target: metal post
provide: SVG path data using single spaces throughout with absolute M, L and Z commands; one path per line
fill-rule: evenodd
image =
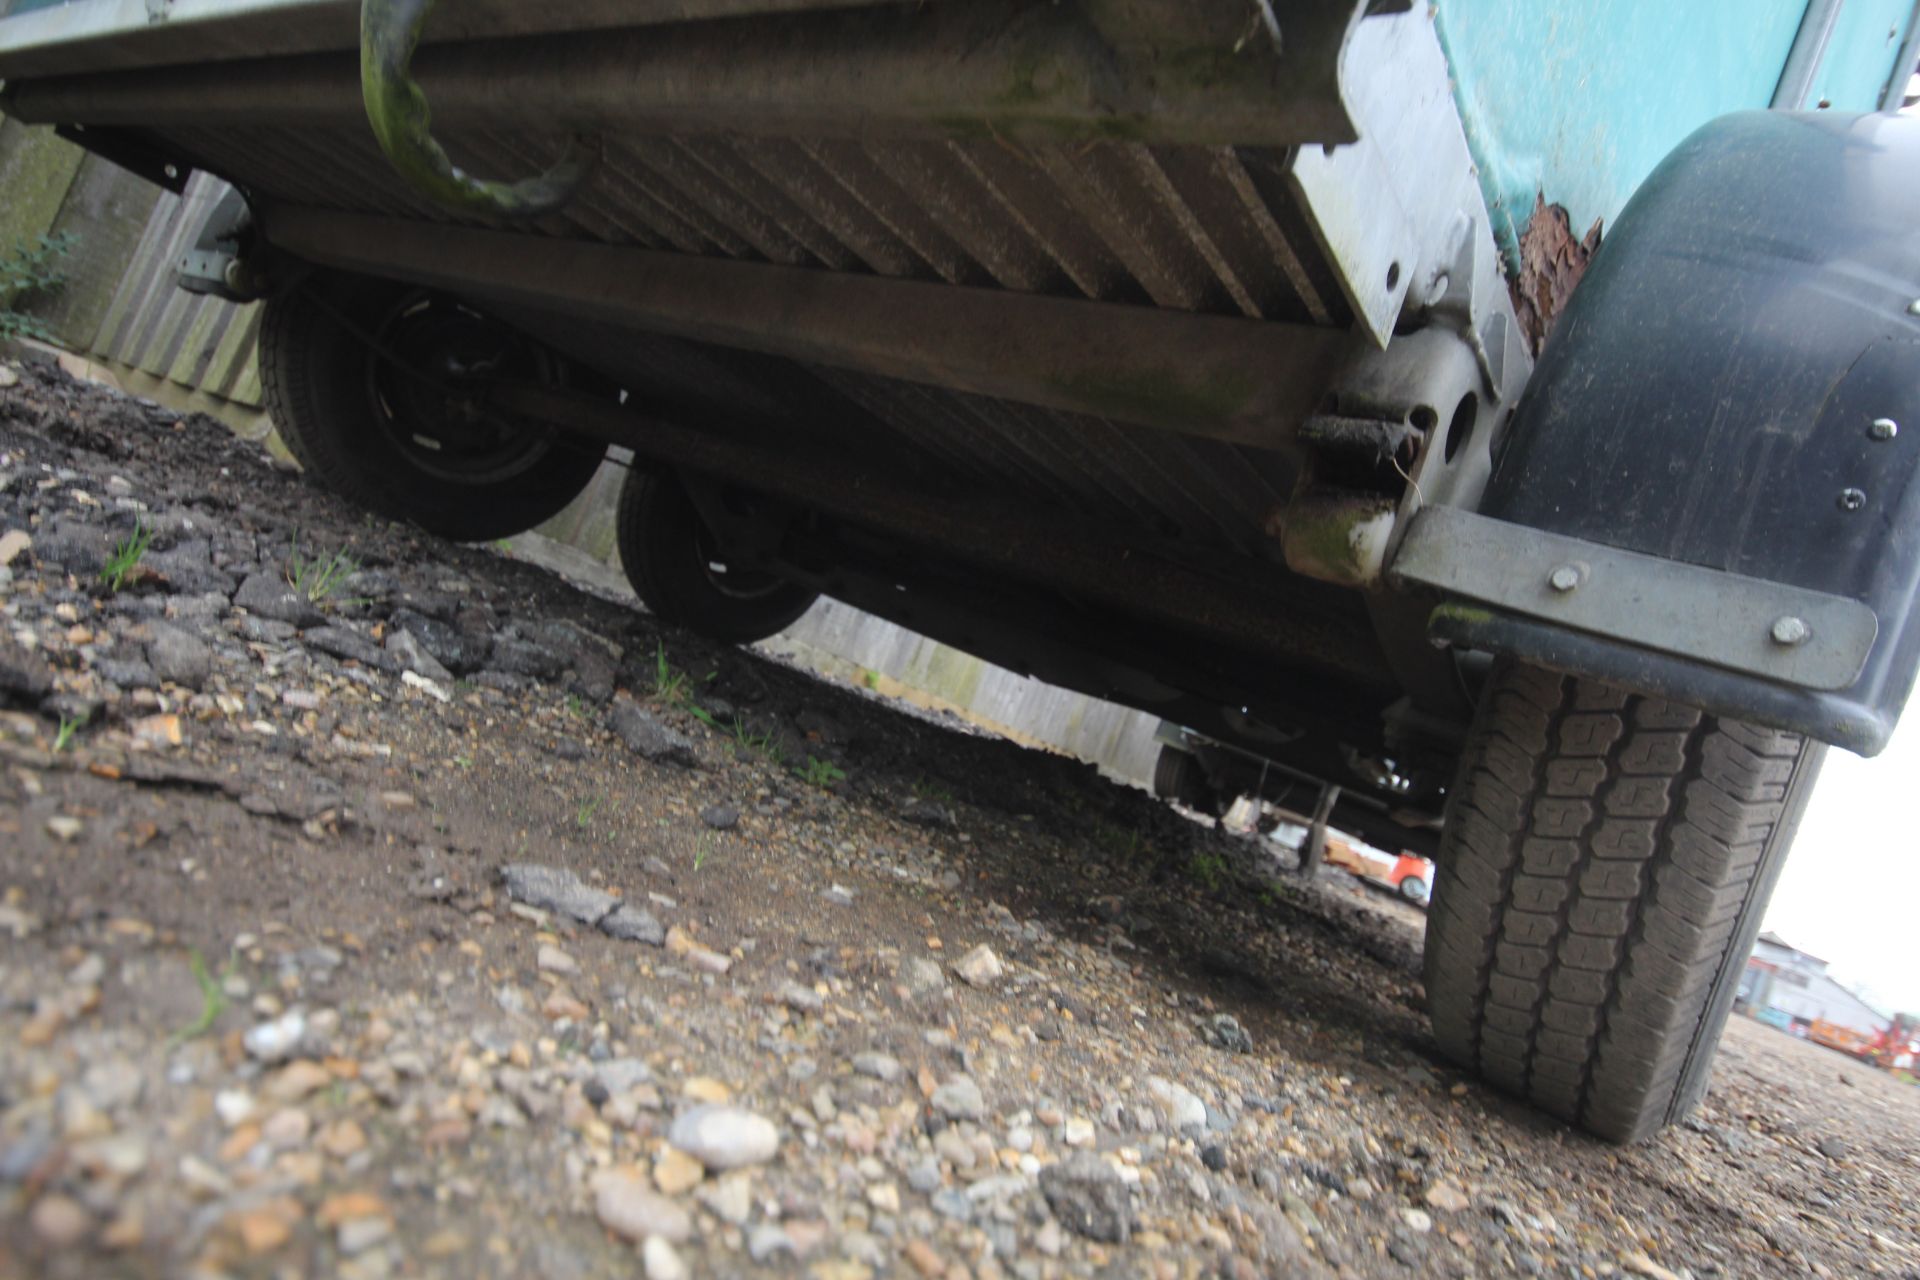
M 1878 109 L 1883 112 L 1899 112 L 1907 86 L 1920 66 L 1920 0 L 1916 1 L 1909 18 L 1906 35 L 1896 56 L 1895 64 L 1878 102 Z
M 1337 786 L 1323 786 L 1318 799 L 1306 841 L 1301 850 L 1299 874 L 1304 877 L 1310 877 L 1316 874 L 1324 859 L 1330 815 L 1341 793 L 1341 788 Z
M 1802 110 L 1817 77 L 1845 0 L 1810 0 L 1780 78 L 1771 104 L 1775 109 Z

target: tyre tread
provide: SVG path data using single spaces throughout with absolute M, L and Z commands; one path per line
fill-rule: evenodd
M 1502 663 L 1488 683 L 1451 800 L 1428 926 L 1425 975 L 1436 1040 L 1450 1057 L 1554 1115 L 1615 1141 L 1633 1141 L 1681 1114 L 1697 1100 L 1730 997 L 1726 980 L 1744 958 L 1818 760 L 1819 748 L 1796 736 L 1710 717 L 1683 705 L 1513 663 Z

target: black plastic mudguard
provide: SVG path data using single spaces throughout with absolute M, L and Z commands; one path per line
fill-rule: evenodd
M 1826 692 L 1794 687 L 1505 615 L 1457 620 L 1452 639 L 1655 690 L 1871 754 L 1884 746 L 1920 666 L 1920 629 L 1912 617 L 1920 574 L 1920 357 L 1920 118 L 1750 112 L 1714 120 L 1680 145 L 1633 196 L 1559 321 L 1502 442 L 1481 514 L 1595 543 L 1855 599 L 1872 609 L 1880 625 L 1862 672 L 1852 687 Z

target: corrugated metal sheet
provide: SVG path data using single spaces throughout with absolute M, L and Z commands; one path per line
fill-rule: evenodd
M 1261 149 L 1162 147 L 1116 142 L 1041 147 L 989 140 L 856 142 L 733 135 L 609 138 L 601 168 L 571 208 L 541 225 L 549 234 L 684 253 L 1266 319 L 1344 325 L 1351 319 L 1335 279 L 1284 192 L 1284 155 Z M 166 134 L 208 168 L 234 176 L 270 199 L 323 208 L 451 222 L 462 220 L 429 204 L 394 177 L 366 132 L 264 124 L 214 128 L 175 127 Z M 451 155 L 472 173 L 515 174 L 540 170 L 565 148 L 561 135 L 529 132 L 450 132 L 443 138 Z
M 693 134 L 613 138 L 597 175 L 571 207 L 538 227 L 546 235 L 694 255 L 1219 315 L 1345 326 L 1352 316 L 1303 219 L 1286 197 L 1285 153 L 1255 149 L 1161 146 L 1116 142 L 1044 147 L 985 140 L 864 142 Z M 893 430 L 918 459 L 962 484 L 1023 491 L 1094 519 L 1155 530 L 1271 559 L 1275 551 L 1260 530 L 1293 482 L 1287 466 L 1271 454 L 881 378 L 816 368 L 814 375 Z M 427 204 L 394 178 L 365 132 L 264 123 L 242 127 L 171 129 L 167 139 L 270 201 L 447 223 L 463 220 Z M 515 174 L 537 171 L 564 147 L 558 134 L 469 132 L 448 133 L 449 152 L 476 173 Z M 623 349 L 622 369 L 671 387 L 732 385 L 739 396 L 769 398 L 758 376 L 713 368 L 696 352 L 664 343 L 658 350 Z
M 195 175 L 182 196 L 162 193 L 97 333 L 90 355 L 250 408 L 257 408 L 261 401 L 255 347 L 259 310 L 180 292 L 174 285 L 174 264 L 191 244 L 208 209 L 225 191 L 225 184 L 207 174 Z

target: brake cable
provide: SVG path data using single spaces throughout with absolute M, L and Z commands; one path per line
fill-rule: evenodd
M 364 106 L 377 141 L 394 170 L 417 191 L 451 210 L 499 218 L 528 219 L 557 212 L 574 198 L 597 164 L 601 148 L 598 139 L 575 134 L 563 159 L 540 176 L 509 183 L 478 179 L 456 166 L 432 134 L 430 109 L 424 92 L 411 75 L 411 64 L 435 0 L 363 0 L 361 10 L 361 77 Z

